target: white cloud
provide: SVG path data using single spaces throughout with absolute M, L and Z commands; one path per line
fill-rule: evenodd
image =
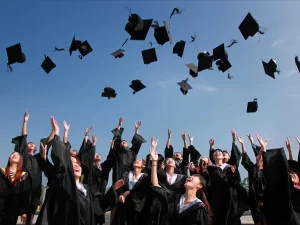
M 284 77 L 289 77 L 297 74 L 298 71 L 295 69 L 291 69 L 289 70 L 288 70 L 285 72 L 283 74 Z
M 193 85 L 193 89 L 194 88 L 201 91 L 210 92 L 216 92 L 217 90 L 217 88 L 213 86 L 205 85 Z
M 285 41 L 281 39 L 277 39 L 279 40 L 275 40 L 272 44 L 273 49 L 275 47 L 277 47 L 285 43 Z
M 158 84 L 160 87 L 165 88 L 169 88 L 174 85 L 174 81 L 170 80 L 166 80 L 168 81 L 159 81 Z

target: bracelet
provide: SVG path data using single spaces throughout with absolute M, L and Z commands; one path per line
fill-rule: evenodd
M 152 164 L 152 166 L 157 166 L 157 164 Z

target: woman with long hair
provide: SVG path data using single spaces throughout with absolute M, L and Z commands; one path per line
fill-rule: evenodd
M 9 157 L 8 162 L 6 168 L 1 168 L 0 171 L 0 225 L 15 225 L 17 222 L 18 216 L 24 214 L 28 203 L 26 200 L 26 193 L 23 186 L 24 181 L 27 177 L 27 173 L 22 170 L 23 166 L 23 160 L 21 156 L 18 152 L 13 152 Z M 25 220 L 21 222 L 26 222 Z

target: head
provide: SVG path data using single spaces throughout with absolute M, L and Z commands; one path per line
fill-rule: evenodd
M 27 145 L 26 149 L 28 153 L 32 154 L 35 153 L 36 149 L 36 145 L 32 142 L 29 142 Z
M 76 156 L 71 156 L 72 165 L 73 165 L 74 174 L 76 181 L 78 178 L 79 180 L 82 174 L 81 162 L 80 161 L 78 157 Z
M 137 168 L 144 169 L 146 164 L 145 160 L 142 159 L 138 159 L 134 161 L 133 164 L 133 168 Z
M 163 169 L 165 169 L 165 165 L 164 161 L 160 163 L 160 167 Z
M 128 146 L 128 144 L 126 140 L 122 140 L 120 144 L 120 147 L 123 148 L 127 148 Z
M 213 157 L 215 161 L 218 160 L 223 160 L 224 158 L 222 150 L 218 149 L 216 149 L 213 154 Z
M 76 157 L 78 154 L 77 150 L 72 150 L 71 149 L 70 154 L 72 157 Z
M 294 186 L 300 186 L 300 173 L 295 171 L 290 170 L 290 175 L 292 182 Z
M 14 179 L 13 184 L 16 184 L 20 179 L 22 175 L 23 169 L 23 160 L 22 156 L 18 153 L 17 152 L 13 152 L 9 157 L 6 169 L 6 176 L 9 178 L 11 178 L 10 173 L 10 166 L 11 168 L 12 164 L 16 164 L 17 165 L 16 174 Z
M 186 190 L 195 190 L 196 192 L 202 189 L 203 188 L 205 188 L 205 180 L 202 176 L 198 174 L 195 174 L 187 178 L 185 183 L 184 185 Z
M 201 167 L 202 172 L 204 169 L 205 171 L 208 165 L 208 158 L 206 157 L 201 157 L 199 161 L 199 164 Z
M 227 151 L 223 151 L 222 153 L 223 155 L 223 159 L 224 163 L 227 163 L 229 161 L 230 157 L 229 153 Z
M 175 152 L 173 156 L 174 159 L 177 160 L 182 160 L 183 158 L 181 153 L 179 152 Z
M 165 167 L 168 168 L 173 168 L 171 167 L 176 168 L 176 164 L 174 159 L 172 158 L 167 158 Z
M 101 155 L 99 153 L 95 153 L 94 160 L 96 162 L 102 161 L 101 160 Z

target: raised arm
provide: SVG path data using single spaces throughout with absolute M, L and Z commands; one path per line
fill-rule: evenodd
M 158 160 L 158 152 L 157 154 L 156 149 L 158 141 L 159 140 L 155 141 L 153 136 L 151 139 L 150 156 L 150 160 L 152 161 L 151 170 L 151 181 L 152 185 L 158 187 L 160 186 L 158 180 L 157 172 Z
M 242 137 L 237 137 L 237 138 L 241 145 L 242 149 L 242 164 L 245 169 L 249 172 L 253 167 L 254 165 L 250 158 L 249 157 L 246 151 L 244 141 Z
M 210 139 L 209 144 L 210 148 L 209 146 L 209 158 L 213 163 L 214 159 L 213 157 L 214 145 L 214 139 Z
M 63 121 L 64 130 L 64 134 L 63 141 L 66 145 L 68 142 L 68 133 L 70 128 L 70 124 L 68 125 L 66 121 Z
M 123 119 L 124 118 L 120 117 L 119 120 L 117 128 L 116 128 L 111 131 L 113 134 L 114 135 L 113 140 L 115 141 L 115 145 L 116 147 L 119 146 L 122 140 L 122 136 L 124 129 L 123 127 L 122 129 Z
M 236 144 L 236 137 L 237 137 L 235 129 L 232 129 L 231 133 L 232 137 L 232 147 L 230 159 L 229 158 L 228 164 L 233 165 L 238 167 L 241 159 L 242 154 L 241 153 L 239 149 Z
M 258 151 L 259 152 L 261 147 L 255 144 L 254 141 L 253 136 L 252 138 L 251 134 L 247 134 L 247 136 L 249 140 L 252 147 L 252 149 L 255 155 L 258 155 Z
M 22 132 L 21 135 L 27 135 L 27 123 L 29 119 L 29 115 L 30 116 L 28 112 L 26 111 L 25 110 L 24 116 L 22 128 Z
M 139 129 L 142 123 L 140 121 L 137 123 L 135 123 L 135 132 L 134 136 L 132 140 L 132 145 L 131 150 L 136 154 L 134 155 L 138 155 L 140 149 L 142 144 L 146 142 L 142 136 L 140 135 L 139 134 Z
M 300 164 L 300 139 L 296 137 L 296 139 L 298 143 L 299 147 L 297 148 L 299 149 L 298 154 L 298 161 Z
M 170 142 L 171 137 L 171 133 L 172 133 L 171 129 L 168 129 L 168 138 L 164 153 L 164 155 L 165 159 L 170 158 L 172 158 L 174 153 L 173 146 L 171 144 L 171 140 Z
M 289 160 L 294 160 L 292 149 L 292 144 L 289 138 L 287 138 L 285 142 L 287 150 L 288 150 L 289 158 Z
M 23 120 L 21 136 L 18 136 L 12 139 L 12 143 L 15 144 L 14 151 L 18 152 L 19 153 L 23 156 L 23 165 L 25 165 L 27 160 L 26 156 L 27 150 L 26 152 L 27 144 L 27 123 L 29 119 L 29 115 L 27 111 L 25 111 L 23 118 Z M 25 159 L 25 163 L 24 161 Z
M 198 166 L 199 160 L 201 156 L 200 152 L 196 150 L 195 146 L 193 144 L 194 137 L 192 137 L 189 133 L 188 135 L 189 140 L 190 144 L 189 149 L 190 158 L 190 162 L 191 162 L 196 166 Z

